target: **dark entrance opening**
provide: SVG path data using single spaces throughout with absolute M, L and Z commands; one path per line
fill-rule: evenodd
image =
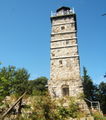
M 63 87 L 62 85 L 62 96 L 69 96 L 69 86 L 68 85 L 64 85 Z

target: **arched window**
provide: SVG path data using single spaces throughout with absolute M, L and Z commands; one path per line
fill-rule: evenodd
M 62 96 L 64 97 L 65 96 L 69 96 L 69 86 L 67 85 L 63 85 L 62 88 Z

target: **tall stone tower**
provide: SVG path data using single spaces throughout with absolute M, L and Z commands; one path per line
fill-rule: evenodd
M 53 97 L 58 97 L 60 98 L 66 96 L 76 96 L 83 92 L 82 87 L 82 85 L 80 75 L 80 67 L 78 50 L 77 35 L 77 30 L 76 15 L 73 9 L 71 9 L 68 7 L 62 7 L 58 9 L 57 9 L 56 13 L 52 13 L 51 20 L 52 27 L 51 34 L 51 64 L 50 79 L 48 84 L 50 95 Z

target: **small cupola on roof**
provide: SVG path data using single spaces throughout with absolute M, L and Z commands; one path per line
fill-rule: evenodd
M 70 7 L 66 7 L 64 6 L 62 7 L 61 7 L 56 10 L 56 14 L 54 15 L 59 16 L 69 15 L 74 13 L 74 10 L 69 8 Z
M 70 11 L 70 8 L 68 7 L 63 6 L 63 7 L 58 8 L 56 11 L 57 13 L 63 11 Z
M 51 12 L 51 16 L 52 18 L 56 17 L 60 17 L 70 15 L 76 14 L 74 13 L 74 9 L 67 7 L 63 6 L 59 8 L 56 10 L 56 13 Z

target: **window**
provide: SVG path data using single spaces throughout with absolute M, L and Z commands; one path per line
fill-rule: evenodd
M 65 26 L 63 26 L 62 25 L 61 30 L 64 30 L 65 28 Z
M 65 96 L 69 96 L 69 86 L 67 85 L 63 85 L 62 88 L 62 96 L 64 97 Z
M 62 64 L 62 60 L 60 60 L 59 62 L 60 66 Z
M 69 44 L 69 40 L 68 41 L 67 39 L 66 44 Z
M 53 52 L 52 54 L 53 58 L 55 55 Z
M 72 23 L 72 27 L 74 27 L 74 23 Z
M 53 33 L 51 36 L 52 37 L 54 37 Z

